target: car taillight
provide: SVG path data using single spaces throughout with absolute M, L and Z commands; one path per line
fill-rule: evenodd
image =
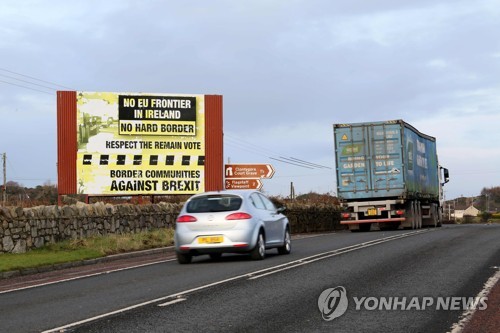
M 197 220 L 194 216 L 188 215 L 181 215 L 183 216 L 179 216 L 176 221 L 179 223 L 192 222 L 196 222 Z
M 252 217 L 250 214 L 242 212 L 236 212 L 238 213 L 233 213 L 225 217 L 227 218 L 224 219 L 229 220 L 238 220 L 251 219 Z
M 397 210 L 396 212 L 396 216 L 397 215 L 401 216 L 405 214 L 405 211 L 403 210 Z

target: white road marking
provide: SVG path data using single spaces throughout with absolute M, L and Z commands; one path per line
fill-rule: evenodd
M 158 303 L 158 307 L 163 307 L 174 304 L 187 300 L 186 298 L 178 298 L 176 299 L 165 303 L 159 304 Z
M 452 325 L 450 333 L 461 333 L 474 314 L 478 310 L 474 306 L 473 308 L 465 310 L 460 317 L 460 320 Z M 497 269 L 495 274 L 488 279 L 483 288 L 476 297 L 476 299 L 483 297 L 487 297 L 491 290 L 500 279 L 500 271 L 496 266 Z
M 149 263 L 131 266 L 126 267 L 117 269 L 109 270 L 101 272 L 84 275 L 53 281 L 36 284 L 28 286 L 11 289 L 3 291 L 0 291 L 0 294 L 3 294 L 12 292 L 44 286 L 61 283 L 75 280 L 92 277 L 121 271 L 138 268 L 156 264 L 177 260 L 175 259 L 168 259 L 166 260 L 162 260 Z
M 48 333 L 65 332 L 67 329 L 114 315 L 148 305 L 165 301 L 165 306 L 174 304 L 185 300 L 187 300 L 183 297 L 194 292 L 240 279 L 252 279 L 252 277 L 258 278 L 281 271 L 299 266 L 303 264 L 310 263 L 336 255 L 340 254 L 339 251 L 348 252 L 386 242 L 392 240 L 398 239 L 426 232 L 429 230 L 420 230 L 383 238 L 346 247 L 344 248 L 326 252 L 287 263 L 240 275 L 211 283 L 187 290 L 141 303 L 89 318 L 45 331 L 41 333 Z
M 181 296 L 200 290 L 204 289 L 238 279 L 240 279 L 246 276 L 246 274 L 238 276 L 219 281 L 213 283 L 190 289 L 185 291 L 162 297 L 141 303 L 96 316 L 62 326 L 52 329 L 41 332 L 44 333 L 50 333 L 63 332 L 67 329 L 73 327 L 100 319 L 120 313 L 144 306 L 168 300 L 169 299 L 176 299 Z
M 251 280 L 256 279 L 293 268 L 294 268 L 328 258 L 364 248 L 398 239 L 407 237 L 424 232 L 426 232 L 429 230 L 419 230 L 421 231 L 416 231 L 399 235 L 392 236 L 379 239 L 350 246 L 343 248 L 319 254 L 305 258 L 272 268 L 268 269 L 269 271 L 259 275 L 255 274 L 248 278 Z M 279 268 L 281 266 L 285 266 L 287 267 Z

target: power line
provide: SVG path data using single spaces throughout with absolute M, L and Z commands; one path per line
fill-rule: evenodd
M 51 95 L 53 95 L 53 93 L 52 93 L 38 89 L 29 87 L 22 85 L 16 84 L 11 82 L 0 80 L 0 82 L 1 82 L 12 85 L 36 91 Z
M 26 83 L 37 86 L 52 90 L 57 90 L 54 88 L 43 85 L 31 82 L 27 80 L 24 80 L 3 74 L 0 73 L 0 77 L 1 76 L 11 79 Z
M 279 161 L 280 162 L 289 164 L 294 165 L 301 167 L 310 169 L 314 169 L 315 168 L 304 165 L 298 164 L 283 160 L 278 158 L 268 157 L 269 158 L 273 160 Z
M 278 154 L 265 148 L 256 145 L 245 141 L 235 137 L 231 137 L 230 135 L 226 134 L 225 133 L 224 138 L 234 142 L 235 145 L 242 145 L 253 150 L 257 151 L 261 154 L 264 154 L 263 151 L 266 151 L 265 155 L 278 155 Z
M 30 76 L 15 72 L 7 69 L 1 68 L 0 69 L 0 70 L 6 72 L 20 76 L 34 80 L 48 84 L 58 87 L 64 88 L 72 90 L 76 90 L 69 87 L 64 86 L 59 84 L 44 80 L 40 79 Z M 50 88 L 51 89 L 57 90 L 58 89 Z
M 301 167 L 310 169 L 314 169 L 315 168 L 304 165 L 299 164 L 290 162 L 291 161 L 286 161 L 279 158 L 270 157 L 267 155 L 258 150 L 250 148 L 239 146 L 234 144 L 230 142 L 226 142 L 225 144 L 238 148 L 238 149 L 247 151 L 263 156 L 272 160 L 275 160 L 280 162 L 289 164 Z
M 251 148 L 249 149 L 246 147 L 239 146 L 229 142 L 225 143 L 229 145 L 230 145 L 242 150 L 248 151 L 259 155 L 264 156 L 267 158 L 281 162 L 301 167 L 311 169 L 315 169 L 312 167 L 308 166 L 290 162 L 291 161 L 286 161 L 280 158 L 269 157 L 269 156 L 265 154 L 258 150 Z
M 37 78 L 32 76 L 27 75 L 12 71 L 4 68 L 0 68 L 0 71 L 2 71 L 19 76 L 24 78 L 28 78 L 30 80 L 26 80 L 12 76 L 3 74 L 0 74 L 0 76 L 13 80 L 25 83 L 31 85 L 44 88 L 50 90 L 56 91 L 59 90 L 55 87 L 66 88 L 64 89 L 74 90 L 74 89 L 55 83 Z M 0 80 L 0 82 L 11 85 L 43 93 L 51 95 L 55 95 L 53 92 L 49 92 L 32 87 L 21 84 L 3 80 Z M 37 82 L 45 83 L 44 84 L 36 83 Z M 31 82 L 34 80 L 35 82 Z
M 235 141 L 238 143 L 230 142 L 226 142 L 230 145 L 232 145 L 244 150 L 251 151 L 258 154 L 265 156 L 273 160 L 305 168 L 312 169 L 323 168 L 332 169 L 331 167 L 309 162 L 304 160 L 292 157 L 287 157 L 279 156 L 280 154 L 240 139 L 229 136 L 226 133 L 225 138 L 231 141 Z M 268 152 L 271 155 L 275 155 L 275 157 L 270 157 L 262 152 L 264 151 Z M 240 145 L 243 144 L 243 146 Z
M 243 150 L 257 154 L 265 156 L 267 156 L 267 154 L 265 154 L 260 150 L 250 146 L 250 147 L 245 146 L 225 140 L 225 144 L 231 146 L 235 147 L 239 149 Z
M 290 157 L 291 158 L 281 157 L 282 158 L 286 160 L 296 161 L 296 162 L 308 165 L 319 168 L 333 169 L 330 167 L 329 167 L 313 163 L 302 160 L 296 158 Z

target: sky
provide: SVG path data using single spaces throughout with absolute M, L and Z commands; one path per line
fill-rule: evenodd
M 182 1 L 3 0 L 0 6 L 0 152 L 7 155 L 7 179 L 28 187 L 57 182 L 56 90 L 135 92 L 223 95 L 224 121 L 224 158 L 226 163 L 270 163 L 276 171 L 272 179 L 263 180 L 265 194 L 288 196 L 292 182 L 297 195 L 312 192 L 336 194 L 333 124 L 403 119 L 423 133 L 436 137 L 440 164 L 450 169 L 450 182 L 444 186 L 446 199 L 479 195 L 482 189 L 500 185 L 500 0 L 438 0 L 406 1 L 397 0 L 343 1 L 318 0 Z M 281 162 L 283 157 L 307 161 L 312 168 Z

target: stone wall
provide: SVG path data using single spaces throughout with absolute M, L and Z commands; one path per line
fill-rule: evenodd
M 72 205 L 60 206 L 42 206 L 30 208 L 12 207 L 0 207 L 0 252 L 21 253 L 66 239 L 78 239 L 93 236 L 100 236 L 110 234 L 117 234 L 134 233 L 161 228 L 174 228 L 175 220 L 182 206 L 181 204 L 162 203 L 143 205 L 133 205 L 129 204 L 113 205 L 99 202 L 91 205 L 80 203 Z M 337 230 L 346 228 L 339 224 L 339 213 L 335 207 L 298 205 L 293 204 L 285 212 L 290 222 L 292 233 L 320 232 Z
M 348 229 L 345 225 L 340 225 L 340 211 L 338 206 L 325 205 L 321 204 L 310 205 L 304 204 L 297 204 L 296 203 L 287 205 L 287 210 L 283 213 L 288 217 L 290 224 L 292 233 L 302 233 L 325 232 Z
M 79 203 L 68 206 L 42 206 L 30 208 L 12 207 L 0 207 L 0 252 L 23 253 L 30 249 L 42 247 L 46 244 L 68 239 L 75 239 L 101 235 L 114 234 L 135 233 L 159 228 L 174 227 L 176 218 L 181 206 L 177 204 L 162 203 L 147 205 L 112 205 L 98 202 L 90 205 Z

